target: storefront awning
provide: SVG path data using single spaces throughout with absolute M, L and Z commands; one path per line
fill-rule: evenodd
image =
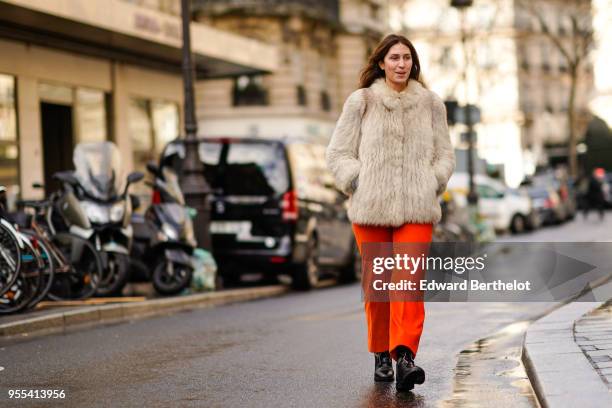
M 0 0 L 0 37 L 23 41 L 73 52 L 171 71 L 179 72 L 181 65 L 181 21 L 179 17 L 135 5 L 119 0 Z M 191 22 L 192 45 L 198 78 L 215 78 L 254 73 L 269 73 L 274 71 L 278 64 L 276 47 L 197 23 Z

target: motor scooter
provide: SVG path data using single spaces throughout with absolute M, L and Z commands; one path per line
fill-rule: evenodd
M 77 144 L 73 157 L 75 171 L 58 172 L 55 177 L 63 182 L 63 191 L 54 206 L 56 218 L 51 220 L 53 231 L 66 229 L 90 241 L 94 246 L 101 258 L 103 272 L 96 293 L 103 296 L 119 295 L 129 279 L 129 257 L 133 236 L 131 222 L 132 208 L 128 193 L 130 185 L 142 179 L 144 175 L 140 172 L 132 172 L 126 178 L 122 177 L 119 152 L 116 146 L 111 142 L 89 142 Z
M 186 205 L 178 182 L 178 178 L 172 169 L 165 167 L 158 167 L 153 163 L 149 163 L 146 168 L 153 177 L 151 182 L 146 183 L 152 187 L 152 202 L 144 215 L 132 214 L 132 225 L 134 232 L 134 240 L 131 252 L 131 266 L 132 274 L 149 277 L 156 291 L 163 295 L 171 295 L 179 293 L 190 285 L 193 272 L 192 256 L 196 243 L 190 212 Z

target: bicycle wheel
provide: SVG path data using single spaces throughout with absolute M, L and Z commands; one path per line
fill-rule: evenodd
M 44 240 L 39 238 L 34 232 L 28 231 L 23 231 L 22 233 L 29 237 L 37 239 L 37 247 L 43 264 L 42 271 L 42 281 L 41 288 L 36 296 L 28 303 L 28 308 L 34 307 L 38 303 L 46 297 L 51 287 L 55 273 L 55 265 L 51 251 Z
M 59 233 L 53 236 L 51 240 L 53 244 L 58 249 L 58 253 L 62 259 L 56 266 L 56 272 L 50 289 L 48 295 L 49 299 L 58 300 L 83 299 L 93 296 L 97 289 L 102 275 L 102 264 L 100 258 L 92 244 L 88 241 L 76 235 L 68 233 Z
M 19 241 L 16 235 L 16 231 L 4 220 L 0 220 L 0 296 L 6 293 L 16 281 L 21 263 L 21 251 Z
M 14 313 L 25 309 L 41 290 L 42 284 L 42 273 L 43 265 L 42 260 L 35 246 L 37 244 L 21 233 L 20 237 L 23 244 L 23 249 L 21 252 L 21 265 L 18 276 L 15 282 L 4 295 L 0 296 L 0 314 Z

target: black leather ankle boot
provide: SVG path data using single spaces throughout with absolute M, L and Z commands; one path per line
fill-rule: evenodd
M 380 353 L 375 353 L 375 369 L 374 380 L 377 382 L 388 382 L 393 381 L 394 377 L 394 373 L 390 353 L 388 351 Z
M 397 391 L 409 391 L 413 389 L 415 384 L 423 384 L 425 380 L 425 373 L 423 369 L 415 365 L 414 361 L 414 357 L 410 349 L 403 347 L 398 347 L 397 352 L 397 360 L 396 367 L 397 371 L 396 386 Z

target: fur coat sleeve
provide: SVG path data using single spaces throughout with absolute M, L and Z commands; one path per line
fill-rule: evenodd
M 364 89 L 359 89 L 351 94 L 347 99 L 345 103 L 326 151 L 326 157 L 327 165 L 334 177 L 337 188 L 345 194 L 350 195 L 353 191 L 352 187 L 354 181 L 358 178 L 361 165 L 358 155 L 361 127 L 361 120 L 365 110 Z
M 433 95 L 432 120 L 432 124 L 434 139 L 434 157 L 432 161 L 435 175 L 438 183 L 438 187 L 436 191 L 437 195 L 442 194 L 446 189 L 447 183 L 455 168 L 455 159 L 454 150 L 450 141 L 445 105 L 439 97 Z

